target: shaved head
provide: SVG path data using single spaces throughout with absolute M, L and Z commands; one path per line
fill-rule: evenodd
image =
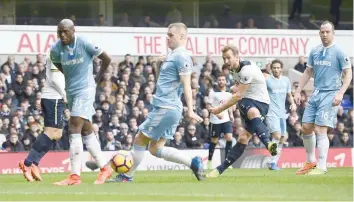
M 72 20 L 68 19 L 63 19 L 63 21 L 62 19 L 58 25 L 59 26 L 64 26 L 69 28 L 70 27 L 74 28 L 74 22 Z
M 74 42 L 74 34 L 75 32 L 74 23 L 72 20 L 68 19 L 65 19 L 61 20 L 57 27 L 57 32 L 58 36 L 60 39 L 63 45 L 68 45 Z

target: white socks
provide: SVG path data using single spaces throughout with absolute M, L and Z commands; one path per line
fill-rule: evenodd
M 99 167 L 99 168 L 103 168 L 106 164 L 106 163 L 104 160 L 99 142 L 94 133 L 90 133 L 92 134 L 86 136 L 82 136 L 84 144 L 85 144 L 87 149 L 93 158 L 96 162 Z
M 134 143 L 131 153 L 133 157 L 133 165 L 129 172 L 126 175 L 130 177 L 134 177 L 133 176 L 137 168 L 141 162 L 143 160 L 146 148 L 146 146 L 142 146 L 136 145 Z
M 81 134 L 71 134 L 70 137 L 70 145 L 69 152 L 70 156 L 71 174 L 75 174 L 80 176 L 81 170 L 82 158 L 83 148 L 83 144 Z
M 323 169 L 321 170 L 327 171 L 327 158 L 329 147 L 329 140 L 327 134 L 320 134 L 322 135 L 317 135 L 317 139 L 318 157 L 318 165 L 317 163 L 318 168 Z
M 170 147 L 163 147 L 157 151 L 156 156 L 157 157 L 162 158 L 167 161 L 173 162 L 186 165 L 187 166 L 190 168 L 192 159 L 189 157 L 185 155 L 181 154 L 181 153 L 178 149 Z
M 316 160 L 315 155 L 316 139 L 315 135 L 314 134 L 311 134 L 307 135 L 303 135 L 303 143 L 306 150 L 307 156 L 307 162 L 315 162 Z

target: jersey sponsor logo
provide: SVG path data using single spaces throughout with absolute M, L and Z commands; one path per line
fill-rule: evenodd
M 331 66 L 331 62 L 326 60 L 315 60 L 314 64 L 317 65 L 325 66 L 330 67 Z
M 69 60 L 62 62 L 62 64 L 68 66 L 69 65 L 73 65 L 80 64 L 84 62 L 84 58 L 82 57 L 79 58 L 70 60 Z

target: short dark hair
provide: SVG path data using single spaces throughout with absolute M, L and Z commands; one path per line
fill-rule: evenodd
M 283 70 L 283 62 L 281 60 L 277 59 L 276 59 L 272 61 L 271 64 L 271 69 L 273 66 L 273 64 L 278 64 L 276 63 L 280 64 L 280 65 Z
M 220 72 L 217 76 L 217 78 L 222 77 L 226 77 L 226 75 L 225 74 L 221 72 L 221 74 Z

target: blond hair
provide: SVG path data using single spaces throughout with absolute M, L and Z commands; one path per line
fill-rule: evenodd
M 233 45 L 227 44 L 229 45 L 225 45 L 222 49 L 222 51 L 221 49 L 222 53 L 226 53 L 227 52 L 230 50 L 232 51 L 234 55 L 239 55 L 239 52 L 237 47 Z

